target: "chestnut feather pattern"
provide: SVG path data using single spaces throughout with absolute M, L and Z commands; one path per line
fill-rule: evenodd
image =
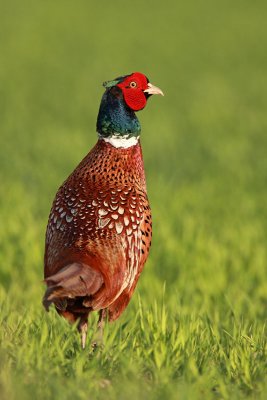
M 63 268 L 66 272 L 76 263 L 82 261 L 91 272 L 81 279 L 86 282 L 93 277 L 93 271 L 99 273 L 103 281 L 102 288 L 99 292 L 80 293 L 80 295 L 91 295 L 90 310 L 97 310 L 109 307 L 119 296 L 123 291 L 130 292 L 136 278 L 141 271 L 147 256 L 151 240 L 152 228 L 150 210 L 146 193 L 146 185 L 140 144 L 126 149 L 117 149 L 100 139 L 94 149 L 90 152 L 58 191 L 51 211 L 47 230 L 45 262 L 45 273 L 48 290 L 45 299 L 49 301 L 48 291 L 51 299 L 51 283 L 57 276 L 57 285 L 62 286 L 59 280 Z M 69 306 L 67 298 L 66 310 L 75 313 L 75 305 L 71 299 Z M 70 298 L 76 295 L 69 284 Z M 60 299 L 63 290 L 57 292 Z M 115 319 L 111 312 L 110 319 Z M 117 311 L 116 317 L 120 316 Z

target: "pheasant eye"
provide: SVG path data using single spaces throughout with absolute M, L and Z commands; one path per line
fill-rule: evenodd
M 137 84 L 135 81 L 131 81 L 133 82 L 130 82 L 129 86 L 132 88 L 134 88 L 138 85 Z

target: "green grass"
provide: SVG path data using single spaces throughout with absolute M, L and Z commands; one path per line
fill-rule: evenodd
M 210 0 L 194 2 L 155 1 L 115 2 L 75 1 L 17 1 L 1 2 L 0 25 L 0 130 L 1 134 L 0 159 L 1 170 L 0 187 L 0 399 L 7 399 L 173 399 L 177 400 L 216 399 L 263 399 L 267 398 L 266 359 L 267 258 L 266 253 L 267 221 L 267 134 L 267 54 L 266 4 L 262 1 L 215 2 Z M 135 70 L 142 71 L 166 93 L 164 98 L 153 97 L 144 111 L 139 114 L 142 125 L 142 140 L 149 194 L 153 212 L 153 245 L 149 259 L 131 303 L 119 321 L 105 327 L 103 349 L 81 351 L 77 331 L 52 311 L 46 315 L 41 303 L 44 288 L 42 282 L 44 235 L 51 202 L 57 188 L 96 141 L 95 121 L 103 89 L 101 82 Z M 97 317 L 93 315 L 88 340 L 94 337 Z

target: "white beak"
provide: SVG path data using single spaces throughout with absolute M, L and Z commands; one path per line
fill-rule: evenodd
M 143 91 L 145 92 L 152 95 L 155 94 L 159 94 L 163 96 L 164 96 L 163 92 L 159 88 L 155 86 L 150 83 L 147 84 L 148 88 Z

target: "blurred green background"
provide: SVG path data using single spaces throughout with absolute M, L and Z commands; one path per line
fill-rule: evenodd
M 0 375 L 0 388 L 4 396 L 14 396 L 23 387 L 25 398 L 32 393 L 31 380 L 36 381 L 49 370 L 49 365 L 37 367 L 25 354 L 35 351 L 30 343 L 34 334 L 16 333 L 17 324 L 22 315 L 36 322 L 36 333 L 40 328 L 39 319 L 48 326 L 51 322 L 51 313 L 46 317 L 41 307 L 44 235 L 49 210 L 56 190 L 96 141 L 95 125 L 99 104 L 103 91 L 102 82 L 135 71 L 144 72 L 165 94 L 165 98 L 153 97 L 144 111 L 137 113 L 142 125 L 142 141 L 146 170 L 148 191 L 153 213 L 153 244 L 151 254 L 137 290 L 146 309 L 160 299 L 165 281 L 165 304 L 171 321 L 176 316 L 208 316 L 211 321 L 231 327 L 230 318 L 232 314 L 247 327 L 258 326 L 257 332 L 264 332 L 267 300 L 266 265 L 267 197 L 267 6 L 265 1 L 169 1 L 56 1 L 0 1 L 0 257 L 0 296 L 2 311 L 2 349 L 0 365 L 6 372 Z M 176 398 L 177 379 L 185 379 L 180 391 L 182 398 L 192 398 L 207 388 L 206 399 L 213 394 L 197 361 L 196 375 L 190 376 L 190 362 L 175 375 L 170 365 L 167 381 L 152 380 L 152 385 L 163 390 L 151 394 L 152 398 Z M 251 367 L 252 354 L 247 365 L 249 372 L 224 376 L 224 367 L 218 367 L 218 373 L 225 385 L 220 387 L 219 397 L 228 397 L 231 384 L 244 396 L 263 394 L 266 358 L 261 357 L 257 367 Z M 68 372 L 61 371 L 48 381 L 45 396 L 58 396 Z M 131 304 L 117 326 L 131 320 L 138 310 L 138 297 L 136 293 Z M 69 330 L 68 326 L 55 317 L 52 321 L 54 329 Z M 113 378 L 107 363 L 103 375 Z M 87 398 L 83 388 L 76 398 Z M 20 358 L 17 352 L 17 346 L 25 348 Z M 44 357 L 48 346 L 37 352 Z M 123 398 L 114 388 L 114 398 Z M 19 389 L 13 389 L 19 381 Z M 142 373 L 141 367 L 135 376 Z

